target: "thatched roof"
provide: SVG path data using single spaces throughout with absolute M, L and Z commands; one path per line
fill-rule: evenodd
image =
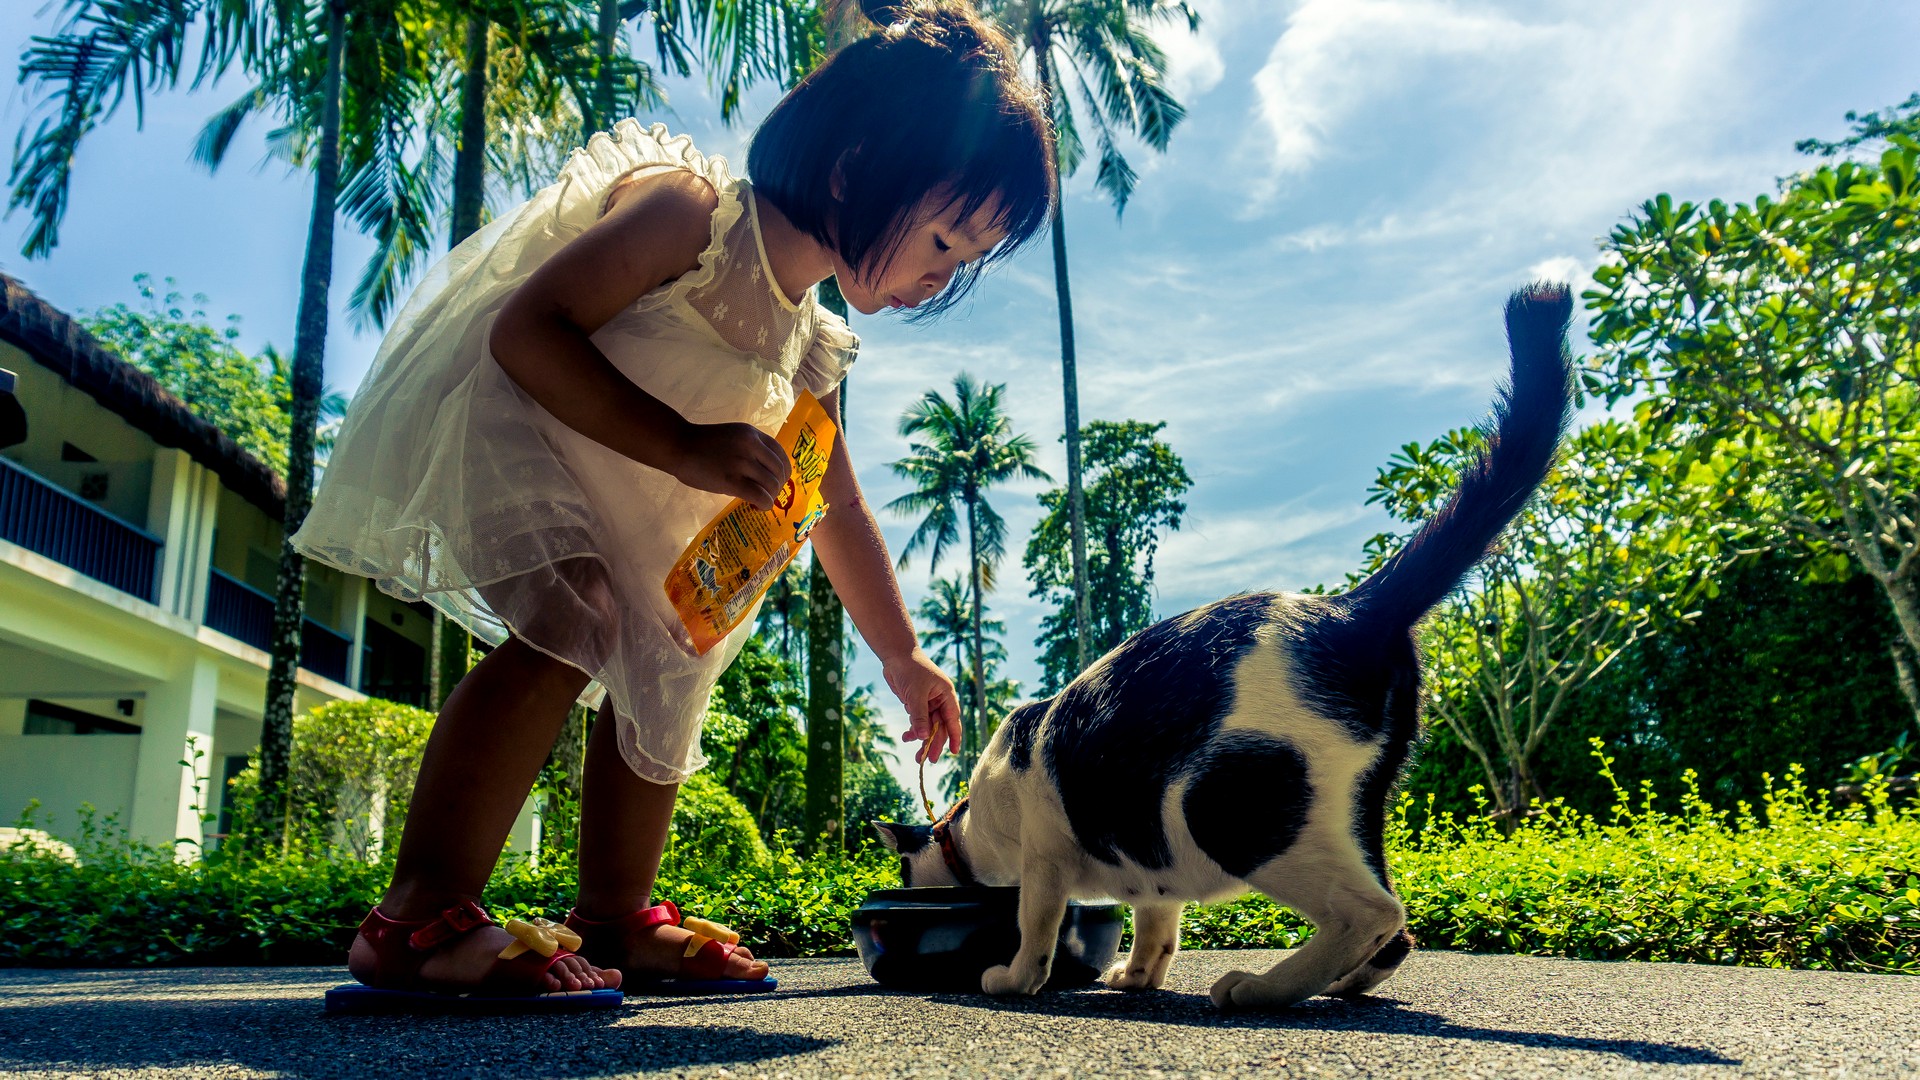
M 0 338 L 19 347 L 31 357 L 164 446 L 184 449 L 194 460 L 215 472 L 227 487 L 268 513 L 276 521 L 281 520 L 286 492 L 283 478 L 146 374 L 119 358 L 66 314 L 54 308 L 10 276 L 0 272 Z

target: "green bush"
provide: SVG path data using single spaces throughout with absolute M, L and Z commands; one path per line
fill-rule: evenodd
M 288 782 L 287 840 L 290 845 L 322 849 L 337 846 L 362 861 L 375 853 L 384 837 L 397 838 L 404 824 L 422 754 L 436 716 L 429 711 L 378 699 L 331 702 L 294 718 Z M 230 784 L 226 797 L 234 810 L 235 832 L 249 829 L 259 782 L 257 756 Z
M 1879 782 L 1864 802 L 1839 811 L 1805 788 L 1797 768 L 1782 782 L 1768 782 L 1761 805 L 1716 811 L 1691 786 L 1674 811 L 1662 810 L 1649 788 L 1632 798 L 1615 786 L 1615 806 L 1604 819 L 1553 803 L 1505 836 L 1488 821 L 1432 812 L 1432 800 L 1401 799 L 1389 828 L 1390 858 L 1414 934 L 1426 947 L 1618 960 L 1657 960 L 1920 974 L 1920 808 L 1894 809 Z M 147 848 L 92 833 L 82 838 L 77 866 L 26 843 L 0 854 L 0 965 L 338 964 L 358 923 L 387 881 L 390 865 L 306 853 L 256 862 L 216 851 L 198 864 L 177 864 L 168 849 Z M 754 836 L 738 803 L 694 784 L 656 895 L 734 927 L 767 956 L 851 955 L 848 915 L 869 891 L 898 884 L 894 860 L 876 845 L 802 858 L 784 833 L 759 847 L 724 842 Z M 1190 909 L 1183 937 L 1188 948 L 1290 947 L 1308 930 L 1297 916 L 1263 899 Z M 487 901 L 498 915 L 563 913 L 572 903 L 576 878 L 568 862 L 509 858 L 489 883 Z
M 1534 808 L 1540 813 L 1507 836 L 1484 818 L 1463 818 L 1428 811 L 1416 826 L 1413 799 L 1401 800 L 1389 836 L 1390 861 L 1414 936 L 1426 947 L 1595 959 L 1665 961 L 1920 974 L 1920 809 L 1893 810 L 1882 781 L 1863 804 L 1836 811 L 1822 793 L 1809 793 L 1796 765 L 1783 783 L 1766 779 L 1762 807 L 1718 812 L 1701 797 L 1691 772 L 1677 812 L 1661 811 L 1650 786 L 1643 786 L 1637 805 L 1616 785 L 1614 807 L 1605 821 L 1558 803 Z M 1188 948 L 1288 947 L 1305 938 L 1308 927 L 1299 917 L 1260 898 L 1193 910 L 1183 936 Z M 1612 781 L 1612 759 L 1602 756 L 1601 777 Z
M 697 871 L 704 864 L 764 872 L 771 864 L 768 848 L 758 831 L 754 819 L 737 797 L 710 775 L 698 772 L 681 785 L 674 810 L 668 845 L 663 858 L 662 872 L 669 875 Z

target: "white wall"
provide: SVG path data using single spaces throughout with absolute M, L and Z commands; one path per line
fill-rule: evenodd
M 8 826 L 32 798 L 43 803 L 34 825 L 66 841 L 76 838 L 79 818 L 74 808 L 89 802 L 103 820 L 110 814 L 117 814 L 122 825 L 127 822 L 141 737 L 132 735 L 22 735 L 16 725 L 10 733 L 0 734 L 0 816 Z

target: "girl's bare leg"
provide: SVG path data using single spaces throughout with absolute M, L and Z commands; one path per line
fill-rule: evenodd
M 579 670 L 536 651 L 516 638 L 496 649 L 471 670 L 446 700 L 427 743 L 397 856 L 394 876 L 379 909 L 395 921 L 426 919 L 465 899 L 477 900 L 571 705 L 589 680 Z M 486 927 L 462 937 L 428 959 L 420 973 L 425 978 L 455 983 L 478 982 L 513 938 L 497 927 Z M 578 957 L 568 957 L 549 971 L 554 991 L 618 987 L 619 971 L 596 969 Z M 348 963 L 356 977 L 373 975 L 372 947 L 356 938 Z
M 576 912 L 594 922 L 614 920 L 648 906 L 671 823 L 677 785 L 659 785 L 640 778 L 623 760 L 617 743 L 617 721 L 609 709 L 595 717 L 590 733 L 584 769 L 579 850 L 579 889 Z M 677 927 L 661 925 L 633 938 L 628 956 L 618 958 L 616 966 L 624 970 L 675 973 L 691 933 Z M 755 979 L 765 976 L 768 966 L 742 947 L 730 959 L 727 974 L 730 978 Z

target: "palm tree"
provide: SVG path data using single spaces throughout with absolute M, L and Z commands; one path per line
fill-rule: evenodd
M 987 0 L 986 10 L 1031 61 L 1045 110 L 1055 124 L 1060 183 L 1076 171 L 1085 154 L 1071 95 L 1076 90 L 1100 151 L 1096 185 L 1123 214 L 1137 177 L 1116 143 L 1119 136 L 1133 135 L 1163 153 L 1185 110 L 1164 85 L 1167 57 L 1149 35 L 1151 27 L 1182 17 L 1190 30 L 1198 30 L 1198 15 L 1186 0 Z M 1064 191 L 1055 191 L 1051 230 L 1060 321 L 1077 664 L 1083 670 L 1091 659 L 1091 626 L 1075 345 L 1064 226 Z
M 409 115 L 418 88 L 408 74 L 398 0 L 280 0 L 256 6 L 237 0 L 82 0 L 58 36 L 36 40 L 23 59 L 22 74 L 58 90 L 59 116 L 38 126 L 15 162 L 13 204 L 32 203 L 36 215 L 28 254 L 43 254 L 55 243 L 73 156 L 82 137 L 113 110 L 130 86 L 137 93 L 178 86 L 186 37 L 203 22 L 209 39 L 193 84 L 221 74 L 236 61 L 259 82 L 246 99 L 273 107 L 285 123 L 270 137 L 290 159 L 312 166 L 315 185 L 302 273 L 292 368 L 289 456 L 283 535 L 291 538 L 311 505 L 316 431 L 323 395 L 322 370 L 333 260 L 334 217 L 340 194 L 343 111 L 353 112 L 355 141 L 348 148 L 355 160 L 379 158 L 389 150 L 382 138 Z M 290 544 L 282 542 L 261 747 L 260 797 L 268 836 L 279 826 L 291 745 L 292 704 L 300 649 L 304 562 Z
M 956 576 L 934 579 L 931 593 L 923 598 L 915 613 L 921 645 L 935 661 L 954 673 L 956 687 L 971 687 L 971 659 L 973 609 L 965 580 Z M 988 670 L 1006 659 L 1004 644 L 1005 622 L 983 616 L 981 623 L 984 644 L 983 665 Z M 974 697 L 969 693 L 962 693 L 963 726 L 974 723 Z M 990 677 L 986 683 L 990 692 L 993 684 Z
M 963 518 L 966 529 L 971 599 L 972 722 L 963 726 L 962 768 L 969 770 L 980 749 L 979 721 L 985 714 L 983 593 L 993 585 L 995 569 L 1005 553 L 1005 522 L 985 499 L 988 489 L 1014 478 L 1050 480 L 1033 462 L 1035 446 L 1026 436 L 1014 434 L 1001 405 L 1004 384 L 980 385 L 964 372 L 955 379 L 953 401 L 932 390 L 905 411 L 899 423 L 899 432 L 910 439 L 911 456 L 890 464 L 895 474 L 913 483 L 915 490 L 886 505 L 897 514 L 925 514 L 903 550 L 898 563 L 903 570 L 914 552 L 928 547 L 931 568 L 937 571 L 943 554 L 958 541 Z

